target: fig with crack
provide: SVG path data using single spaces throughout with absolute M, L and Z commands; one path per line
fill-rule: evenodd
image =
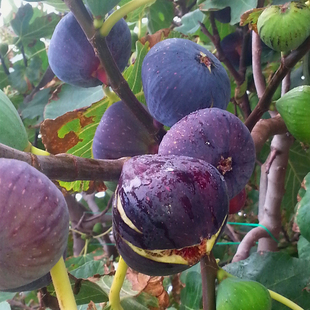
M 118 251 L 128 265 L 136 271 L 149 275 L 168 275 L 178 273 L 199 262 L 202 257 L 209 254 L 217 240 L 226 223 L 229 203 L 226 184 L 224 179 L 215 167 L 202 160 L 185 156 L 168 155 L 164 156 L 157 155 L 144 155 L 134 157 L 125 162 L 113 200 L 113 231 Z
M 309 22 L 310 16 L 310 8 L 302 3 L 293 1 L 280 5 L 272 5 L 267 7 L 258 18 L 257 25 L 258 32 L 261 39 L 265 44 L 276 51 L 283 52 L 287 52 L 295 49 L 301 45 L 310 34 L 310 26 Z
M 0 291 L 15 291 L 31 289 L 46 285 L 50 280 L 49 272 L 66 250 L 69 225 L 69 215 L 66 202 L 61 192 L 52 181 L 43 174 L 28 164 L 19 160 L 0 158 L 0 165 L 0 241 Z

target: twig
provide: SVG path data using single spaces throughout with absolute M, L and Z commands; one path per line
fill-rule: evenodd
M 245 125 L 249 128 L 250 132 L 259 120 L 265 112 L 267 112 L 271 103 L 272 97 L 283 79 L 286 75 L 296 64 L 306 53 L 310 48 L 310 35 L 300 47 L 290 53 L 287 57 L 283 59 L 279 68 L 274 75 L 271 80 L 269 84 L 267 85 L 266 90 L 260 99 L 257 105 L 253 111 L 247 119 L 246 118 Z
M 237 251 L 232 260 L 232 262 L 237 262 L 245 259 L 249 257 L 251 248 L 253 247 L 260 238 L 266 238 L 270 237 L 268 233 L 264 228 L 260 227 L 255 227 L 255 228 L 248 232 L 243 239 L 238 247 Z
M 26 162 L 40 171 L 53 180 L 58 180 L 72 182 L 70 181 L 83 180 L 108 181 L 117 181 L 119 178 L 123 164 L 129 158 L 122 158 L 114 160 L 97 160 L 79 157 L 68 154 L 62 154 L 46 156 L 35 155 L 30 153 L 23 152 L 12 148 L 0 143 L 0 158 L 10 158 L 20 160 Z
M 261 58 L 261 51 L 262 51 L 261 47 L 261 43 L 260 39 L 258 35 L 255 31 L 252 31 L 252 65 L 254 82 L 257 93 L 258 98 L 261 98 L 265 90 L 266 86 L 264 77 L 262 73 Z

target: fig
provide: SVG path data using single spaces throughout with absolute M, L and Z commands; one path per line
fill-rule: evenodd
M 258 282 L 254 281 L 241 279 L 233 277 L 229 277 L 220 282 L 218 286 L 216 300 L 216 309 L 219 310 L 271 310 L 272 306 L 272 300 L 267 288 Z
M 249 131 L 239 118 L 227 111 L 216 108 L 205 108 L 191 113 L 183 118 L 173 126 L 169 130 L 160 143 L 158 153 L 162 155 L 183 155 L 198 158 L 204 160 L 217 168 L 225 178 L 227 184 L 229 200 L 236 195 L 244 188 L 252 174 L 254 168 L 256 156 L 254 142 Z
M 154 140 L 146 130 L 142 124 L 138 121 L 136 117 L 123 101 L 119 101 L 114 103 L 105 111 L 97 128 L 94 136 L 92 148 L 93 156 L 96 159 L 116 159 L 122 157 L 128 157 L 150 153 L 157 153 L 158 146 Z
M 245 187 L 244 189 L 231 199 L 230 198 L 229 205 L 229 214 L 233 214 L 237 213 L 244 207 L 246 200 L 247 195 L 246 192 Z
M 0 181 L 1 185 L 0 194 L 0 241 L 0 290 L 14 290 L 17 288 L 29 285 L 33 282 L 45 276 L 58 261 L 65 251 L 67 243 L 69 223 L 69 214 L 65 200 L 61 192 L 52 181 L 43 174 L 28 164 L 17 160 L 0 158 Z
M 145 98 L 150 113 L 154 119 L 163 124 L 170 127 L 183 117 L 196 110 L 211 107 L 226 109 L 229 101 L 231 92 L 229 79 L 225 69 L 217 58 L 210 52 L 201 46 L 189 40 L 173 38 L 174 39 L 167 39 L 156 44 L 152 47 L 144 59 L 142 65 L 142 80 Z
M 231 33 L 226 36 L 221 40 L 220 44 L 224 53 L 226 57 L 237 70 L 239 67 L 240 57 L 242 52 L 243 38 L 243 33 L 241 29 L 237 29 L 235 32 Z M 252 53 L 251 40 L 248 40 L 247 42 L 245 64 L 246 66 L 250 66 L 252 63 Z
M 215 167 L 202 160 L 185 156 L 176 156 L 172 155 L 162 156 L 157 154 L 136 156 L 125 162 L 119 181 L 112 204 L 113 208 L 113 231 L 118 251 L 128 265 L 136 271 L 150 275 L 168 275 L 180 272 L 199 262 L 202 257 L 209 254 L 226 223 L 228 211 L 228 200 L 226 183 Z
M 280 5 L 272 5 L 267 7 L 258 18 L 257 25 L 257 30 L 262 41 L 268 46 L 274 50 L 280 52 L 287 52 L 296 48 L 301 45 L 310 34 L 310 27 L 309 23 L 310 15 L 310 11 L 309 7 L 302 3 L 293 1 Z
M 278 111 L 283 119 L 287 127 L 289 132 L 298 140 L 304 143 L 310 143 L 310 85 L 302 85 L 294 88 L 285 94 L 279 99 L 276 102 L 276 107 Z
M 4 144 L 13 148 L 23 151 L 29 146 L 28 136 L 22 121 L 15 107 L 8 97 L 4 93 L 1 89 L 0 92 L 0 112 L 1 110 L 0 117 L 0 143 Z
M 60 20 L 55 29 L 51 39 L 48 54 L 49 63 L 52 70 L 59 79 L 69 84 L 82 87 L 92 87 L 107 83 L 107 77 L 93 48 L 79 24 L 71 12 Z M 124 70 L 127 64 L 131 54 L 131 37 L 130 30 L 125 20 L 121 18 L 114 26 L 106 38 L 107 44 L 114 59 L 120 71 Z

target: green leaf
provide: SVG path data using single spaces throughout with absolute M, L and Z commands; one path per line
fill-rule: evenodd
M 298 193 L 301 198 L 301 199 L 297 205 L 297 210 L 296 221 L 298 226 L 300 230 L 301 235 L 309 241 L 310 241 L 310 192 L 309 187 L 310 177 L 310 173 L 308 173 L 304 179 L 302 186 L 302 187 Z
M 21 36 L 26 33 L 28 29 L 29 23 L 33 15 L 33 9 L 31 5 L 30 4 L 26 4 L 26 5 L 20 7 L 17 12 L 14 19 L 11 21 L 11 25 L 16 35 Z
M 202 283 L 200 269 L 200 264 L 196 264 L 196 265 L 190 268 L 183 272 L 182 272 L 180 280 L 185 286 L 181 291 L 181 301 L 180 310 L 198 310 L 202 308 Z
M 226 7 L 231 7 L 231 19 L 230 24 L 235 24 L 240 22 L 240 18 L 242 14 L 246 11 L 257 7 L 257 0 L 249 0 L 245 1 L 235 0 L 207 0 L 205 1 L 199 1 L 200 5 L 200 10 L 204 11 L 208 11 L 210 9 L 222 9 Z
M 300 259 L 310 260 L 310 242 L 305 238 L 301 235 L 297 244 L 298 251 L 298 255 Z
M 102 18 L 116 6 L 120 1 L 121 0 L 99 0 L 101 1 L 95 0 L 85 0 L 85 3 L 89 8 L 92 13 L 95 17 L 102 17 Z
M 285 212 L 285 217 L 289 220 L 294 212 L 295 206 L 297 202 L 297 194 L 300 188 L 301 183 L 303 179 L 307 173 L 310 169 L 310 158 L 309 154 L 302 148 L 298 142 L 295 142 L 291 148 L 290 147 L 289 160 L 286 174 L 285 187 L 285 194 L 282 201 L 282 207 Z
M 85 88 L 74 86 L 67 84 L 63 84 L 57 93 L 57 97 L 52 98 L 46 108 L 44 112 L 44 119 L 54 119 L 70 111 L 81 108 L 89 106 L 93 103 L 101 100 L 104 96 L 102 86 L 93 87 L 89 88 Z
M 38 118 L 37 121 L 38 123 L 42 121 L 43 119 L 43 112 L 46 105 L 50 96 L 50 88 L 48 88 L 42 90 L 35 94 L 32 100 L 26 104 L 22 104 L 19 109 L 21 113 L 22 118 L 27 118 L 31 119 Z
M 309 282 L 310 274 L 309 261 L 292 257 L 287 254 L 278 252 L 255 252 L 248 259 L 235 263 L 230 264 L 224 267 L 225 270 L 239 278 L 253 280 L 259 282 L 268 288 L 282 295 L 296 303 L 306 310 L 310 310 L 310 301 Z M 286 310 L 287 307 L 277 302 L 273 302 L 273 310 Z
M 173 3 L 166 0 L 157 0 L 156 2 L 149 7 L 147 15 L 148 21 L 148 28 L 150 33 L 152 34 L 161 29 L 165 28 L 169 28 L 173 20 L 175 14 L 174 13 L 174 7 Z
M 50 14 L 35 18 L 35 19 L 28 27 L 26 32 L 21 34 L 22 40 L 24 40 L 46 38 L 51 38 L 52 35 L 55 27 L 60 20 L 60 16 L 54 13 L 50 13 Z
M 199 9 L 198 9 L 184 15 L 181 19 L 181 21 L 182 25 L 178 27 L 174 28 L 174 30 L 178 31 L 184 34 L 192 34 L 196 32 L 196 31 L 200 29 L 200 25 L 199 22 L 203 23 L 204 18 L 205 20 L 206 15 L 202 13 Z

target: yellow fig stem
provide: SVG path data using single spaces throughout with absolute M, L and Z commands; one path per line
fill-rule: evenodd
M 50 272 L 52 279 L 53 284 L 56 292 L 57 299 L 59 304 L 60 310 L 77 310 L 77 307 L 69 279 L 67 271 L 63 257 L 62 256 L 53 268 L 52 268 Z
M 49 156 L 50 154 L 50 153 L 44 150 L 37 148 L 32 145 L 31 146 L 30 151 L 32 154 L 45 156 Z
M 305 310 L 299 306 L 298 305 L 287 298 L 273 291 L 269 290 L 268 290 L 270 294 L 271 298 L 283 304 L 289 308 L 295 310 Z
M 128 266 L 121 256 L 120 257 L 119 262 L 117 268 L 112 284 L 109 295 L 109 300 L 110 306 L 112 310 L 123 310 L 123 309 L 120 303 L 120 293 L 126 274 Z

